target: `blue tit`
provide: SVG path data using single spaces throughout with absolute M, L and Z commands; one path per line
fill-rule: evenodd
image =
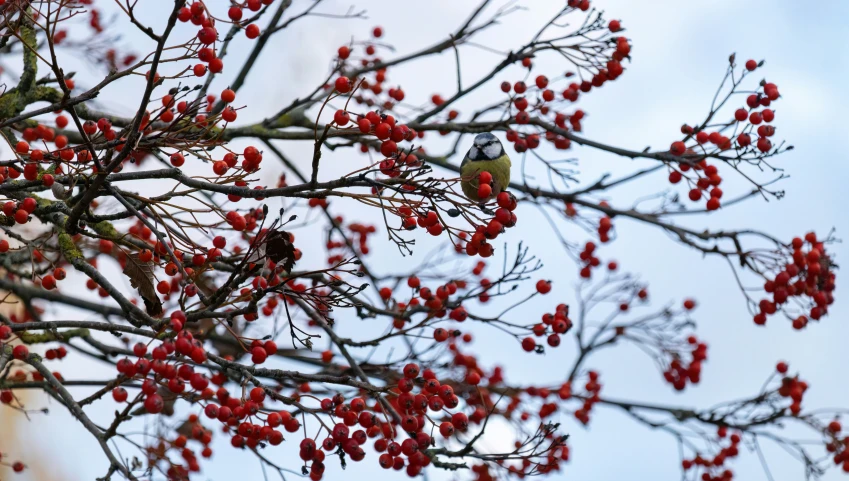
M 463 192 L 468 199 L 477 203 L 484 203 L 490 200 L 506 189 L 510 182 L 511 162 L 501 143 L 493 134 L 487 132 L 476 135 L 472 146 L 461 163 L 461 185 Z M 479 198 L 478 194 L 479 186 L 479 174 L 484 171 L 490 172 L 492 179 L 492 194 L 486 198 Z

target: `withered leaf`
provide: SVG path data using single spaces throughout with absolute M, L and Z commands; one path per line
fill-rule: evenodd
M 266 251 L 269 258 L 277 264 L 282 264 L 284 270 L 288 272 L 293 268 L 295 261 L 295 248 L 287 231 L 273 231 L 268 237 Z
M 193 426 L 198 423 L 193 423 L 186 420 L 175 430 L 177 433 L 187 437 L 187 438 L 192 439 L 193 437 Z
M 143 299 L 147 313 L 152 316 L 157 316 L 162 314 L 162 305 L 155 288 L 154 265 L 152 261 L 143 262 L 139 260 L 137 255 L 134 254 L 127 257 L 127 263 L 123 272 L 130 280 L 131 286 L 137 290 Z
M 291 271 L 295 263 L 295 247 L 288 232 L 281 230 L 274 230 L 266 233 L 262 238 L 258 239 L 254 250 L 247 260 L 250 263 L 256 263 L 268 259 L 281 266 L 286 272 Z

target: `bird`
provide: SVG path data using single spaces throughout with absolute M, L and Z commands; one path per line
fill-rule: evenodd
M 477 203 L 485 203 L 494 198 L 508 187 L 510 180 L 511 161 L 497 137 L 491 133 L 485 132 L 476 136 L 471 147 L 462 161 L 460 170 L 461 176 L 461 185 L 464 195 L 470 200 Z M 492 176 L 491 194 L 481 198 L 479 193 L 480 187 L 479 177 L 482 172 L 487 172 Z

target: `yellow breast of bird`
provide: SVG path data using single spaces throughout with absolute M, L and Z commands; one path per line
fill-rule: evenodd
M 461 167 L 461 176 L 464 181 L 462 184 L 462 189 L 467 198 L 475 202 L 485 202 L 495 197 L 509 186 L 511 162 L 506 153 L 500 157 L 494 160 L 468 161 Z M 485 199 L 480 199 L 478 196 L 479 183 L 478 178 L 479 174 L 484 171 L 489 172 L 493 178 L 492 192 L 491 196 Z

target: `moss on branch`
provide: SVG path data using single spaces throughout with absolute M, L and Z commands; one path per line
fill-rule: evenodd
M 66 341 L 75 337 L 86 337 L 90 335 L 89 329 L 85 328 L 80 328 L 76 329 L 72 329 L 60 332 L 54 331 L 47 331 L 40 333 L 21 332 L 17 334 L 21 341 L 27 344 L 43 343 L 57 341 Z
M 66 260 L 73 265 L 77 262 L 84 260 L 83 255 L 74 242 L 72 236 L 63 231 L 59 234 L 58 239 L 59 246 L 62 253 Z

